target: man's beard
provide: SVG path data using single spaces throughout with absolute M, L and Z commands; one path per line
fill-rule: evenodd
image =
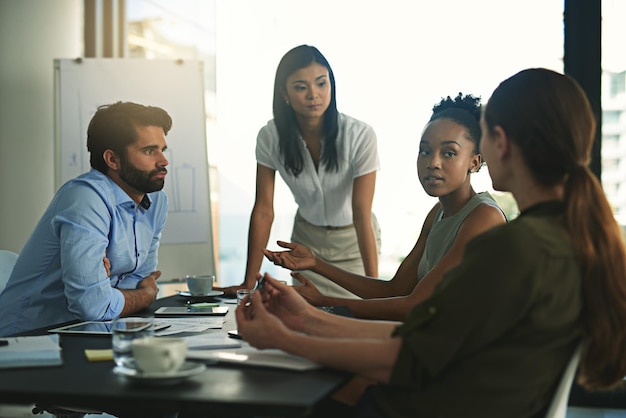
M 147 172 L 137 168 L 125 158 L 122 158 L 120 171 L 119 175 L 122 180 L 135 189 L 143 193 L 149 193 L 162 190 L 164 186 L 164 179 L 160 178 L 156 180 L 152 177 L 161 172 L 167 173 L 167 169 L 165 167 Z

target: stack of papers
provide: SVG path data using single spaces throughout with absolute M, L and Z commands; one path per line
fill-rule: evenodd
M 44 335 L 42 336 L 10 337 L 3 337 L 2 340 L 8 342 L 8 345 L 0 346 L 0 368 L 38 367 L 43 366 L 55 366 L 62 365 L 61 349 L 59 345 L 59 335 Z
M 155 335 L 159 336 L 163 336 L 176 334 L 186 332 L 198 333 L 206 331 L 209 329 L 221 329 L 225 321 L 223 317 L 188 317 L 184 318 L 159 318 L 155 319 L 155 325 L 157 329 Z

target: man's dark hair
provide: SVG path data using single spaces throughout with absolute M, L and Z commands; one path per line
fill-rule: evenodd
M 103 157 L 104 151 L 111 150 L 121 157 L 126 157 L 126 147 L 137 140 L 137 134 L 136 127 L 155 126 L 161 127 L 167 136 L 172 124 L 172 119 L 166 111 L 158 107 L 146 106 L 130 102 L 119 102 L 112 104 L 99 106 L 90 122 L 87 131 L 87 147 L 90 154 L 90 166 L 106 174 L 108 167 Z

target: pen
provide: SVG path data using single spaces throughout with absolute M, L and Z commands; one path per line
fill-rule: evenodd
M 0 340 L 0 346 L 7 346 L 9 345 L 9 341 L 7 340 Z
M 166 324 L 164 325 L 155 325 L 155 329 L 152 331 L 157 332 L 171 327 L 171 324 Z

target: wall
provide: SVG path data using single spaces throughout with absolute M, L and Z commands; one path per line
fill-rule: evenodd
M 77 57 L 82 55 L 82 16 L 83 8 L 81 0 L 60 0 L 50 1 L 28 0 L 1 0 L 0 5 L 0 188 L 0 248 L 19 252 L 54 193 L 53 66 L 53 58 L 64 57 Z

